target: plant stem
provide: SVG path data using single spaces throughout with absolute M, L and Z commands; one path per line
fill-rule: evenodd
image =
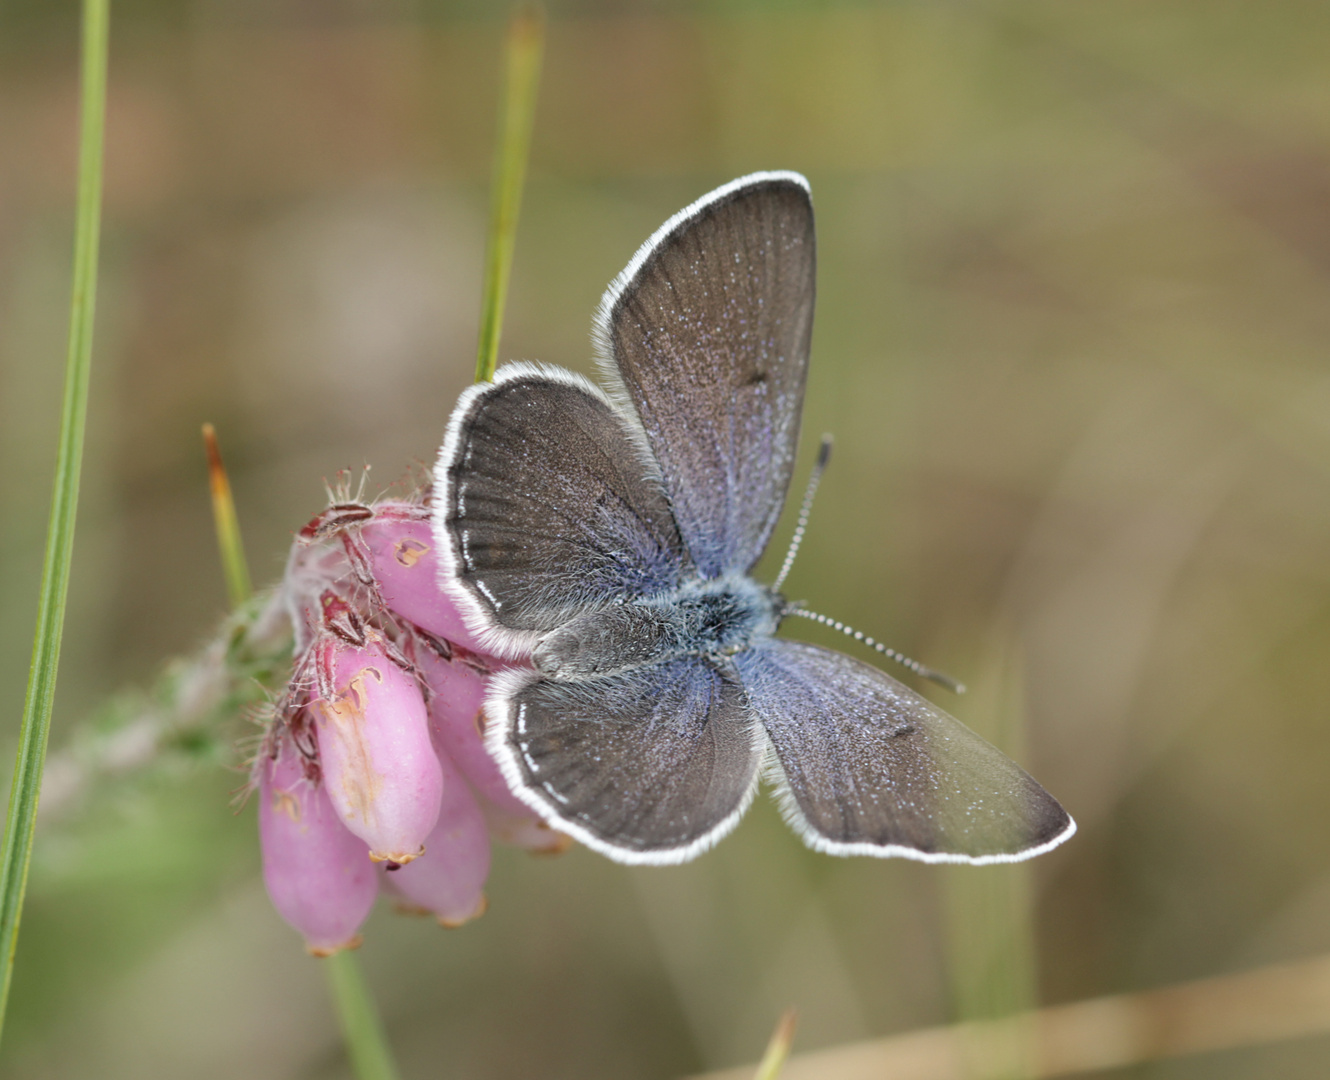
M 490 381 L 494 373 L 513 256 L 517 223 L 532 132 L 544 37 L 544 17 L 538 5 L 520 7 L 509 22 L 504 49 L 504 84 L 500 103 L 499 130 L 491 189 L 491 212 L 488 232 L 476 374 L 476 382 Z
M 251 582 L 228 475 L 222 460 L 213 425 L 206 422 L 201 428 L 208 460 L 209 478 L 214 518 L 219 550 L 230 601 L 233 608 L 243 603 L 251 595 Z
M 33 651 L 0 863 L 0 1027 L 6 1011 L 28 872 L 59 659 L 73 545 L 86 419 L 97 279 L 109 24 L 109 0 L 84 0 L 82 18 L 80 138 L 70 331 L 56 468 Z
M 1323 1037 L 1330 1032 L 1330 953 L 1296 961 L 1142 991 L 1079 1001 L 1004 1018 L 922 1029 L 827 1048 L 791 1057 L 785 1075 L 789 1080 L 862 1080 L 869 1077 L 891 1080 L 968 1080 L 973 1053 L 985 1047 L 992 1057 L 1006 1056 L 1012 1043 L 1033 1040 L 1035 1047 L 1029 1076 L 1035 1080 L 1123 1069 L 1184 1056 L 1264 1046 L 1287 1040 Z M 751 1066 L 697 1074 L 690 1080 L 751 1080 Z
M 375 1006 L 354 954 L 344 951 L 321 961 L 325 968 L 348 1056 L 358 1080 L 398 1080 L 399 1076 Z M 250 580 L 229 480 L 219 450 L 213 425 L 203 424 L 203 433 L 208 459 L 214 519 L 221 559 L 232 604 L 237 607 L 250 597 Z
M 476 381 L 489 381 L 494 373 L 515 242 L 516 228 L 531 138 L 544 35 L 544 18 L 538 6 L 525 6 L 511 18 L 506 37 L 504 55 L 505 79 L 500 109 L 499 134 L 494 168 L 476 375 Z M 359 1080 L 398 1080 L 399 1075 L 373 1001 L 355 956 L 345 950 L 323 960 L 350 1060 Z M 230 489 L 211 425 L 203 426 L 209 456 L 210 478 L 219 546 L 233 604 L 249 595 L 249 578 Z
M 328 975 L 329 984 L 337 1009 L 341 1029 L 356 1076 L 361 1080 L 398 1080 L 399 1074 L 387 1045 L 382 1026 L 355 955 L 344 950 L 322 960 Z

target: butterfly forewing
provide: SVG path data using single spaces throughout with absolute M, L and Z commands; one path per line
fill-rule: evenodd
M 765 738 L 755 731 L 739 684 L 700 659 L 686 659 L 639 668 L 626 675 L 573 682 L 556 682 L 534 675 L 511 676 L 497 689 L 491 711 L 501 720 L 489 734 L 489 748 L 503 766 L 509 785 L 548 820 L 599 851 L 625 862 L 668 863 L 689 859 L 729 831 L 747 806 L 756 787 Z
M 536 635 L 617 598 L 653 594 L 676 586 L 687 562 L 658 478 L 633 441 L 624 418 L 599 391 L 566 372 L 510 364 L 496 383 L 474 387 L 458 406 L 436 475 L 435 527 L 442 527 L 449 586 L 491 632 L 486 644 L 501 651 L 528 650 Z
M 779 517 L 793 468 L 806 375 L 814 305 L 815 247 L 812 207 L 805 180 L 791 173 L 754 174 L 719 189 L 674 217 L 643 248 L 603 298 L 595 329 L 607 380 L 620 383 L 658 462 L 686 546 L 703 577 L 748 571 L 759 558 Z
M 805 643 L 768 639 L 734 658 L 750 704 L 770 736 L 784 783 L 787 813 L 810 846 L 837 854 L 899 855 L 929 861 L 996 862 L 1027 858 L 1058 844 L 1075 830 L 1070 818 L 1053 797 L 1010 759 L 946 713 L 880 671 L 844 655 Z

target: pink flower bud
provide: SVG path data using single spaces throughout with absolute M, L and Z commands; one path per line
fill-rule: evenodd
M 404 504 L 382 503 L 375 506 L 375 518 L 360 529 L 360 538 L 369 551 L 373 573 L 384 601 L 395 613 L 431 634 L 469 649 L 480 651 L 456 606 L 439 585 L 439 563 L 429 522 L 406 516 L 415 509 Z
M 487 903 L 482 889 L 490 868 L 490 846 L 485 821 L 471 791 L 458 771 L 445 756 L 440 756 L 444 777 L 443 797 L 438 822 L 426 840 L 426 853 L 409 865 L 383 874 L 386 885 L 406 900 L 410 906 L 432 913 L 443 926 L 456 927 L 484 913 Z
M 372 864 L 365 858 L 364 843 L 344 828 L 323 789 L 305 778 L 300 756 L 285 739 L 277 758 L 259 762 L 259 823 L 265 886 L 274 905 L 283 918 L 304 936 L 309 952 L 322 956 L 359 945 L 358 929 L 373 906 L 378 887 Z
M 415 679 L 390 659 L 374 637 L 364 649 L 343 644 L 330 637 L 317 644 L 316 667 L 335 691 L 334 696 L 312 702 L 309 710 L 314 717 L 325 789 L 342 823 L 368 845 L 371 860 L 405 864 L 418 856 L 438 817 L 443 781 L 440 765 L 432 746 L 424 699 Z

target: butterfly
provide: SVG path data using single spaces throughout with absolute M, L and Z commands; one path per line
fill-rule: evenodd
M 952 717 L 880 670 L 836 651 L 774 636 L 790 607 L 779 593 L 750 576 L 780 518 L 794 467 L 810 348 L 815 290 L 814 217 L 808 181 L 794 172 L 763 172 L 742 177 L 707 194 L 665 222 L 610 284 L 594 317 L 593 334 L 604 388 L 561 368 L 514 362 L 460 396 L 435 469 L 432 517 L 444 586 L 482 646 L 497 655 L 531 661 L 494 676 L 486 703 L 487 746 L 515 794 L 553 826 L 620 863 L 671 864 L 692 859 L 735 828 L 766 774 L 791 825 L 813 849 L 839 855 L 901 856 L 931 862 L 987 863 L 1027 859 L 1068 839 L 1076 827 L 1059 803 L 1019 766 Z

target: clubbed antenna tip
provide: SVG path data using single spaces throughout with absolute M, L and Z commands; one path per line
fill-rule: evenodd
M 814 467 L 815 471 L 820 472 L 826 468 L 829 462 L 833 445 L 833 439 L 832 435 L 828 433 L 823 435 L 821 441 L 817 458 Z

